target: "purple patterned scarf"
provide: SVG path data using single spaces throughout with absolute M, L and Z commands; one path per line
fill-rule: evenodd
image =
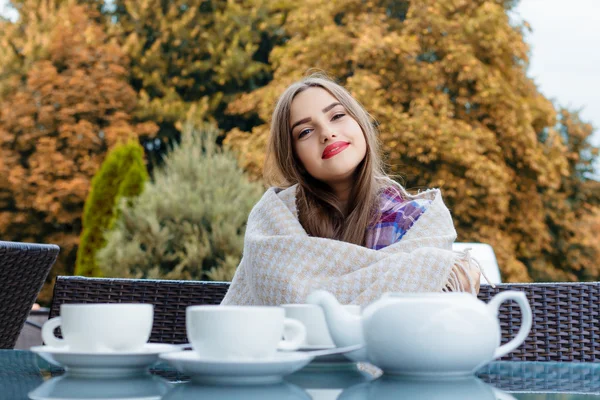
M 381 193 L 380 208 L 381 213 L 378 222 L 374 224 L 367 229 L 367 240 L 366 247 L 373 249 L 378 250 L 393 244 L 401 240 L 402 238 L 426 210 L 431 203 L 431 200 L 423 199 L 410 200 L 405 198 L 400 191 L 393 187 L 389 187 Z

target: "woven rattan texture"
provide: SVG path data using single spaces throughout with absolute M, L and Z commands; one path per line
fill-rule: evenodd
M 532 329 L 528 337 L 520 347 L 502 359 L 505 360 L 538 361 L 592 362 L 600 361 L 599 313 L 600 283 L 544 283 L 542 284 L 501 284 L 495 289 L 488 286 L 482 287 L 479 298 L 486 301 L 501 290 L 516 290 L 525 292 L 532 310 Z M 503 343 L 515 336 L 520 326 L 521 315 L 518 306 L 514 303 L 506 303 L 501 306 L 499 315 Z
M 154 316 L 154 323 L 150 341 L 165 343 L 186 343 L 185 316 L 186 307 L 192 305 L 219 304 L 227 291 L 230 283 L 190 281 L 117 279 L 72 277 L 58 276 L 55 285 L 50 317 L 58 315 L 60 305 L 66 303 L 146 303 L 155 305 Z
M 598 336 L 600 284 L 596 283 L 546 283 L 542 284 L 501 284 L 494 288 L 483 284 L 478 298 L 486 302 L 498 292 L 506 290 L 516 290 L 525 292 L 531 306 L 533 315 L 532 331 L 522 346 L 503 358 L 503 360 L 524 361 L 551 361 L 590 362 L 600 360 L 600 340 Z M 151 338 L 152 342 L 186 343 L 185 324 L 185 308 L 190 305 L 205 304 L 219 304 L 227 290 L 229 283 L 221 283 L 189 281 L 140 280 L 69 277 L 58 277 L 50 316 L 58 315 L 60 303 L 132 302 L 150 303 L 155 305 L 155 322 Z M 501 305 L 499 317 L 502 334 L 502 344 L 517 335 L 521 321 L 520 311 L 516 303 L 508 302 Z
M 55 261 L 59 251 L 59 247 L 55 245 L 32 244 L 0 241 L 0 304 L 2 308 L 0 315 L 0 349 L 13 349 L 20 332 L 50 270 Z

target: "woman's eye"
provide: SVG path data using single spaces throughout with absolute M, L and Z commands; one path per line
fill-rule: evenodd
M 337 113 L 339 114 L 335 114 L 332 118 L 332 120 L 336 120 L 344 116 L 346 114 L 342 113 Z
M 306 135 L 306 134 L 310 133 L 310 129 L 305 129 L 301 131 L 298 136 L 298 139 L 300 139 Z

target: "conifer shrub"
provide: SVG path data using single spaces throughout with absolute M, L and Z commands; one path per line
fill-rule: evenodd
M 93 276 L 98 277 L 103 275 L 96 261 L 96 253 L 106 245 L 105 232 L 112 228 L 118 215 L 118 206 L 121 199 L 128 201 L 142 192 L 144 185 L 149 178 L 144 161 L 144 150 L 137 141 L 132 140 L 125 143 L 116 145 L 109 153 L 96 174 L 92 180 L 91 189 L 85 203 L 82 221 L 83 228 L 80 239 L 75 270 L 75 275 Z
M 183 131 L 181 143 L 177 145 L 166 155 L 163 165 L 154 172 L 153 180 L 147 184 L 143 193 L 129 203 L 124 201 L 119 205 L 120 215 L 113 229 L 106 234 L 107 245 L 97 256 L 105 276 L 118 277 L 166 279 L 231 280 L 241 258 L 246 221 L 250 211 L 263 192 L 262 185 L 250 181 L 238 165 L 234 155 L 220 148 L 216 143 L 219 132 L 212 126 L 195 127 L 188 124 Z

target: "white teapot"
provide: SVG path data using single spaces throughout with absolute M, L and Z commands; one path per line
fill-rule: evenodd
M 367 306 L 360 317 L 347 312 L 330 292 L 320 290 L 309 294 L 307 303 L 320 305 L 324 312 L 331 336 L 338 347 L 362 344 L 366 347 L 345 355 L 355 361 L 366 361 L 379 367 L 388 374 L 431 377 L 469 375 L 485 364 L 514 350 L 525 340 L 531 328 L 532 318 L 529 304 L 523 292 L 507 291 L 497 294 L 487 305 L 469 293 L 386 293 L 378 300 Z M 500 346 L 501 332 L 497 315 L 500 304 L 507 300 L 514 300 L 521 308 L 522 320 L 520 330 L 513 340 Z

